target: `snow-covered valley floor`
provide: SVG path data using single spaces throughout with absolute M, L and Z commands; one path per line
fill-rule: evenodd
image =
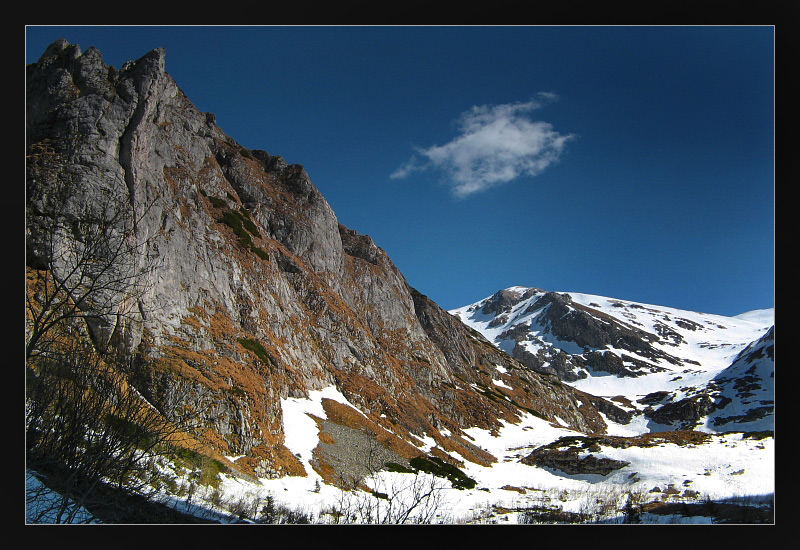
M 435 497 L 426 503 L 437 508 L 429 520 L 434 524 L 513 524 L 526 522 L 526 511 L 548 510 L 583 516 L 586 521 L 598 523 L 621 523 L 627 520 L 622 511 L 629 502 L 679 502 L 697 504 L 709 501 L 740 500 L 754 504 L 770 502 L 775 489 L 775 449 L 773 437 L 749 438 L 740 433 L 712 434 L 706 443 L 685 445 L 665 442 L 655 447 L 603 448 L 598 456 L 629 462 L 627 466 L 606 476 L 596 474 L 568 475 L 555 470 L 525 465 L 518 460 L 535 448 L 576 433 L 533 416 L 526 416 L 517 424 L 508 424 L 495 436 L 484 430 L 472 429 L 467 431 L 473 442 L 492 453 L 499 460 L 489 468 L 464 461 L 463 471 L 478 483 L 472 490 L 453 489 L 449 482 L 420 473 L 412 474 L 382 471 L 369 481 L 372 488 L 402 498 L 412 499 L 411 482 L 436 488 Z M 165 492 L 161 497 L 175 507 L 225 523 L 240 521 L 236 511 L 249 510 L 247 521 L 260 521 L 266 503 L 314 523 L 363 522 L 368 521 L 355 515 L 346 519 L 330 513 L 345 508 L 354 511 L 366 501 L 374 514 L 378 505 L 388 506 L 387 502 L 360 491 L 345 492 L 326 484 L 310 465 L 311 452 L 318 442 L 318 426 L 307 414 L 324 417 L 321 399 L 328 398 L 347 404 L 347 400 L 332 387 L 311 393 L 309 399 L 287 399 L 283 401 L 284 421 L 287 427 L 287 445 L 303 463 L 308 476 L 257 480 L 223 474 L 218 488 L 198 488 L 190 499 Z M 638 518 L 645 523 L 711 523 L 713 518 L 705 516 L 686 517 L 643 513 Z M 629 435 L 633 427 L 615 425 L 609 421 L 611 434 Z M 177 484 L 189 483 L 186 474 Z

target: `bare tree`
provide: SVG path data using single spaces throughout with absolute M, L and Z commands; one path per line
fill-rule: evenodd
M 53 522 L 72 522 L 81 508 L 92 511 L 107 505 L 110 492 L 116 489 L 146 497 L 156 472 L 151 463 L 160 454 L 168 452 L 179 434 L 179 429 L 146 401 L 127 381 L 123 374 L 126 357 L 118 354 L 98 354 L 85 339 L 74 337 L 62 342 L 58 352 L 37 357 L 36 369 L 28 375 L 26 391 L 26 468 L 36 473 L 46 487 L 56 492 L 61 498 L 50 496 L 45 499 L 40 489 L 27 493 L 28 506 Z
M 380 473 L 376 473 L 363 481 L 364 488 L 341 492 L 337 504 L 336 516 L 341 523 L 388 524 L 425 524 L 432 523 L 443 514 L 444 492 L 450 486 L 446 481 L 431 474 L 420 472 L 402 473 L 386 472 Z
M 46 353 L 54 341 L 49 336 L 56 325 L 72 319 L 82 319 L 93 329 L 96 339 L 104 330 L 109 337 L 117 329 L 122 330 L 126 321 L 132 323 L 140 321 L 143 313 L 140 299 L 148 289 L 149 276 L 158 266 L 156 237 L 138 238 L 135 229 L 149 207 L 136 216 L 132 204 L 112 193 L 99 193 L 89 202 L 76 206 L 73 197 L 77 184 L 55 184 L 44 197 L 31 197 L 28 202 L 26 259 L 29 277 L 41 278 L 36 293 L 26 293 L 26 360 L 38 354 Z M 108 341 L 98 342 L 104 347 Z
M 35 160 L 29 159 L 26 211 L 26 469 L 33 471 L 48 489 L 55 490 L 60 497 L 47 496 L 38 483 L 27 493 L 28 503 L 43 518 L 58 522 L 75 521 L 77 509 L 97 509 L 98 503 L 108 498 L 109 489 L 123 489 L 130 494 L 146 495 L 153 457 L 168 448 L 179 428 L 155 409 L 129 384 L 126 374 L 132 372 L 133 352 L 123 341 L 125 332 L 143 321 L 144 310 L 141 299 L 148 289 L 149 276 L 157 267 L 157 236 L 147 236 L 139 223 L 153 204 L 136 207 L 125 194 L 109 189 L 95 189 L 89 199 L 79 177 L 53 177 L 43 181 Z
M 386 463 L 381 461 L 378 449 L 378 442 L 371 438 L 370 444 L 364 454 L 363 465 L 368 474 L 362 477 L 340 475 L 340 483 L 342 490 L 339 494 L 335 516 L 340 523 L 389 524 L 425 524 L 432 523 L 443 513 L 444 493 L 449 487 L 449 483 L 442 478 L 420 470 L 400 468 L 401 471 L 386 471 Z

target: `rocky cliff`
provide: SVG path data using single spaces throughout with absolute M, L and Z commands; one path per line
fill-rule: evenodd
M 496 459 L 472 444 L 463 430 L 473 426 L 494 429 L 527 411 L 585 432 L 603 433 L 605 426 L 593 400 L 548 374 L 538 373 L 505 354 L 414 289 L 372 239 L 342 226 L 303 168 L 264 151 L 244 149 L 217 126 L 213 115 L 199 112 L 165 70 L 165 51 L 157 49 L 117 69 L 105 65 L 97 48 L 85 50 L 61 40 L 53 43 L 36 63 L 27 66 L 26 127 L 27 149 L 27 269 L 30 274 L 67 269 L 58 249 L 45 246 L 43 233 L 54 207 L 63 215 L 78 221 L 95 214 L 104 197 L 126 206 L 125 222 L 111 223 L 108 230 L 135 244 L 136 256 L 113 269 L 143 266 L 135 294 L 116 289 L 112 308 L 90 322 L 93 341 L 100 348 L 122 348 L 135 358 L 127 374 L 140 393 L 169 418 L 191 415 L 198 423 L 192 435 L 210 452 L 237 458 L 238 468 L 260 476 L 304 475 L 302 464 L 285 448 L 281 400 L 333 385 L 360 410 L 328 415 L 342 425 L 357 417 L 358 428 L 411 457 L 424 436 L 435 441 L 437 454 L 488 464 Z M 77 224 L 70 238 L 83 239 Z

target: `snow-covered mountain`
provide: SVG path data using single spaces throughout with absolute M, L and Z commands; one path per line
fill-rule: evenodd
M 712 432 L 773 430 L 774 421 L 774 309 L 757 310 L 732 317 L 688 311 L 575 292 L 560 293 L 525 287 L 510 287 L 472 304 L 449 311 L 467 325 L 483 334 L 488 340 L 535 371 L 556 374 L 562 380 L 582 391 L 611 400 L 630 415 L 626 424 L 638 433 L 686 428 Z

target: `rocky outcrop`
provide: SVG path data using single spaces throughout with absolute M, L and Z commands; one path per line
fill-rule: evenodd
M 572 342 L 587 350 L 601 350 L 611 346 L 651 359 L 665 360 L 674 364 L 680 364 L 678 360 L 651 346 L 656 339 L 652 334 L 623 322 L 598 310 L 574 302 L 568 294 L 560 294 L 553 292 L 547 292 L 529 307 L 535 309 L 545 308 L 545 312 L 538 317 L 537 323 L 543 327 L 547 327 L 554 337 L 562 341 Z M 608 372 L 629 374 L 630 370 L 624 372 L 621 365 L 611 366 L 606 363 L 613 358 L 609 357 L 597 362 L 603 371 L 609 368 Z
M 701 331 L 706 329 L 696 322 L 681 318 L 671 320 L 667 314 L 639 304 L 607 300 L 612 307 L 621 309 L 619 314 L 605 310 L 596 302 L 582 303 L 574 300 L 570 294 L 547 291 L 538 288 L 513 287 L 496 292 L 494 295 L 474 304 L 453 311 L 478 330 L 491 331 L 493 341 L 533 371 L 556 374 L 561 380 L 571 383 L 586 378 L 594 373 L 608 373 L 617 377 L 638 377 L 649 374 L 697 364 L 697 361 L 685 356 L 672 355 L 664 350 L 665 346 L 679 347 L 686 344 L 685 338 L 664 322 L 670 322 L 686 331 Z M 644 323 L 637 321 L 636 309 L 646 312 L 650 320 Z
M 597 474 L 605 476 L 616 470 L 626 467 L 629 463 L 625 461 L 612 459 L 601 456 L 605 448 L 627 449 L 633 447 L 646 448 L 669 445 L 682 446 L 699 446 L 711 440 L 711 434 L 690 430 L 676 430 L 667 432 L 647 433 L 629 437 L 604 435 L 588 436 L 567 436 L 537 448 L 520 460 L 522 464 L 551 468 L 569 475 L 584 474 Z
M 608 386 L 601 378 L 611 376 L 620 380 L 615 381 L 617 395 L 591 399 L 592 405 L 612 421 L 626 424 L 631 422 L 633 415 L 643 415 L 652 430 L 694 429 L 701 426 L 710 431 L 771 431 L 774 415 L 774 327 L 769 328 L 769 311 L 723 319 L 719 316 L 578 293 L 559 293 L 515 285 L 477 302 L 454 310 L 454 314 L 534 372 L 556 376 L 563 381 L 583 388 Z M 651 383 L 635 379 L 654 379 L 654 372 L 664 379 L 664 391 L 656 391 L 642 397 L 639 388 Z M 728 367 L 720 371 L 734 349 L 741 350 Z
M 759 430 L 772 429 L 774 416 L 774 337 L 775 329 L 773 325 L 762 337 L 752 343 L 739 353 L 730 366 L 715 377 L 711 384 L 717 391 L 716 395 L 718 404 L 713 413 L 711 421 L 713 426 L 718 429 L 731 429 L 738 428 L 750 430 Z
M 606 476 L 612 472 L 627 466 L 629 462 L 605 458 L 599 458 L 594 455 L 580 456 L 577 451 L 562 451 L 546 449 L 532 454 L 528 461 L 530 465 L 557 470 L 569 475 L 586 474 L 595 474 Z
M 530 321 L 514 323 L 497 337 L 499 341 L 514 341 L 511 355 L 532 370 L 542 373 L 555 374 L 564 382 L 574 382 L 587 376 L 587 369 L 608 373 L 622 377 L 635 377 L 662 369 L 640 357 L 656 360 L 664 359 L 676 365 L 679 361 L 654 347 L 655 336 L 600 311 L 574 302 L 569 295 L 543 291 L 537 288 L 523 289 L 512 288 L 499 291 L 486 300 L 481 309 L 481 313 L 495 315 L 488 325 L 489 328 L 509 324 L 512 309 L 523 301 L 538 295 L 519 316 L 534 315 Z M 541 337 L 571 344 L 571 348 L 580 349 L 581 353 L 568 353 L 556 346 L 546 344 Z M 636 356 L 620 353 L 620 349 L 629 351 Z M 618 348 L 616 352 L 607 351 L 611 347 Z
M 629 462 L 596 456 L 593 452 L 599 452 L 601 447 L 595 438 L 562 438 L 551 444 L 538 448 L 520 460 L 523 464 L 545 468 L 549 468 L 569 475 L 594 474 L 605 476 L 628 465 Z
M 481 311 L 485 314 L 492 314 L 497 315 L 510 312 L 513 307 L 522 301 L 534 295 L 540 289 L 530 288 L 523 291 L 512 289 L 504 289 L 499 291 L 487 300 Z
M 113 225 L 139 252 L 132 263 L 151 267 L 141 271 L 141 294 L 118 297 L 117 307 L 92 328 L 96 341 L 122 347 L 135 357 L 129 375 L 139 391 L 169 417 L 190 416 L 198 423 L 194 434 L 221 454 L 242 456 L 237 464 L 260 476 L 302 474 L 302 466 L 285 447 L 280 400 L 334 384 L 369 420 L 409 442 L 432 436 L 440 450 L 481 462 L 492 461 L 462 435 L 465 427 L 497 428 L 527 412 L 586 431 L 603 432 L 605 425 L 595 406 L 555 377 L 536 374 L 500 351 L 410 287 L 386 254 L 368 237 L 342 226 L 303 168 L 264 151 L 244 149 L 217 126 L 214 115 L 199 112 L 165 71 L 166 52 L 157 49 L 117 70 L 104 64 L 99 51 L 57 41 L 27 70 L 27 269 L 60 269 L 58 258 L 44 244 L 46 221 L 54 213 L 80 220 L 97 208 L 98 197 L 109 197 L 126 206 L 128 224 Z
M 676 424 L 680 426 L 684 429 L 690 429 L 694 428 L 698 420 L 714 411 L 716 408 L 714 399 L 706 393 L 701 394 L 665 404 L 655 409 L 647 409 L 644 414 L 649 418 L 660 424 L 667 425 Z

